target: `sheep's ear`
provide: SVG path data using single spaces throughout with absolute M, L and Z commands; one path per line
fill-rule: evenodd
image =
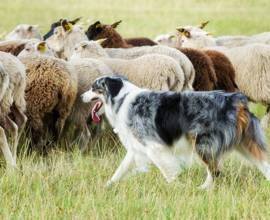
M 112 24 L 111 23 L 111 27 L 115 28 L 123 21 L 121 20 L 120 20 L 116 22 Z
M 207 32 L 206 35 L 208 36 L 212 36 L 214 35 L 210 32 Z
M 79 17 L 71 21 L 68 22 L 71 23 L 73 25 L 74 25 L 81 20 L 82 17 Z
M 179 33 L 183 33 L 185 30 L 186 29 L 180 27 L 176 29 Z
M 37 48 L 38 51 L 42 53 L 46 52 L 46 48 L 47 50 L 46 46 L 46 42 L 45 41 L 41 41 L 43 42 L 38 43 Z
M 99 39 L 94 42 L 96 42 L 101 45 L 101 44 L 107 40 L 107 38 L 101 38 L 103 39 Z
M 202 29 L 211 21 L 204 21 L 206 22 L 202 22 L 199 26 L 200 29 Z
M 73 27 L 74 26 L 65 19 L 61 22 L 61 25 L 66 32 L 71 31 Z

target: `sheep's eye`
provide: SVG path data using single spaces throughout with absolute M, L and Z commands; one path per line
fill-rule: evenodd
M 28 52 L 31 50 L 28 48 L 24 49 Z
M 21 31 L 18 29 L 14 32 L 19 33 Z

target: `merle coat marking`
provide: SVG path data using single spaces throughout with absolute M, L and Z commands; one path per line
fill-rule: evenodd
M 177 176 L 181 170 L 181 159 L 188 158 L 192 155 L 192 151 L 193 147 L 206 166 L 208 175 L 201 188 L 209 188 L 213 182 L 213 177 L 219 175 L 219 160 L 224 153 L 232 149 L 236 149 L 245 156 L 257 166 L 267 179 L 270 179 L 270 167 L 265 157 L 266 149 L 264 139 L 260 126 L 259 121 L 253 114 L 249 112 L 247 105 L 247 99 L 242 93 L 225 93 L 221 91 L 203 92 L 184 92 L 180 93 L 170 92 L 161 92 L 138 88 L 122 77 L 103 77 L 96 80 L 91 88 L 88 92 L 84 93 L 82 97 L 85 102 L 98 98 L 103 102 L 106 116 L 116 132 L 127 151 L 126 156 L 121 164 L 111 179 L 108 183 L 109 185 L 120 180 L 128 171 L 132 165 L 136 165 L 137 169 L 141 171 L 147 170 L 148 164 L 153 163 L 159 168 L 168 182 L 173 181 Z

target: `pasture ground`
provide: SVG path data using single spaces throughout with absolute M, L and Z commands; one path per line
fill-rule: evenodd
M 156 168 L 152 168 L 150 173 L 127 178 L 117 185 L 108 190 L 104 187 L 107 180 L 111 176 L 123 157 L 125 152 L 119 145 L 117 139 L 109 139 L 105 134 L 88 155 L 81 155 L 78 150 L 67 152 L 57 149 L 50 153 L 48 157 L 43 157 L 36 155 L 27 156 L 22 152 L 19 156 L 19 171 L 6 171 L 4 161 L 1 159 L 0 176 L 0 219 L 7 219 L 268 219 L 270 215 L 269 203 L 270 185 L 257 170 L 244 162 L 235 155 L 224 161 L 223 175 L 217 180 L 215 189 L 209 192 L 200 191 L 196 188 L 205 179 L 205 169 L 197 164 L 183 172 L 175 182 L 171 184 L 166 183 Z M 139 0 L 135 1 L 113 0 L 101 0 L 97 1 L 89 0 L 18 0 L 8 1 L 0 0 L 0 32 L 2 37 L 16 25 L 20 23 L 26 23 L 39 24 L 43 32 L 47 31 L 50 24 L 57 19 L 63 17 L 74 18 L 83 15 L 84 21 L 88 19 L 92 22 L 98 19 L 106 23 L 122 19 L 123 21 L 119 28 L 120 33 L 127 37 L 136 36 L 146 36 L 153 37 L 159 34 L 174 30 L 176 26 L 187 24 L 195 24 L 205 20 L 212 21 L 206 29 L 215 35 L 236 34 L 252 34 L 269 30 L 270 15 L 269 11 L 270 5 L 270 0 L 191 0 L 187 1 L 181 0 Z M 259 117 L 263 114 L 264 108 L 258 105 L 253 105 L 252 109 Z M 21 147 L 27 144 L 22 141 Z

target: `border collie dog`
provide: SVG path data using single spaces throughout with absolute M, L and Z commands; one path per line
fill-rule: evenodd
M 247 99 L 242 93 L 225 93 L 221 91 L 201 92 L 168 92 L 154 91 L 139 88 L 121 76 L 106 76 L 96 79 L 89 91 L 85 92 L 82 96 L 84 102 L 95 102 L 92 112 L 92 117 L 94 121 L 99 122 L 101 114 L 105 112 L 106 116 L 114 130 L 118 135 L 127 152 L 125 157 L 112 177 L 106 185 L 110 185 L 119 181 L 130 170 L 132 166 L 141 171 L 147 170 L 148 164 L 152 163 L 157 166 L 167 181 L 170 182 L 176 179 L 181 170 L 181 156 L 190 156 L 194 150 L 207 168 L 207 176 L 205 181 L 200 187 L 204 189 L 211 187 L 215 177 L 219 175 L 219 162 L 222 156 L 230 150 L 235 149 L 256 165 L 266 178 L 270 181 L 270 167 L 266 157 L 266 146 L 259 121 L 248 109 L 247 104 Z

